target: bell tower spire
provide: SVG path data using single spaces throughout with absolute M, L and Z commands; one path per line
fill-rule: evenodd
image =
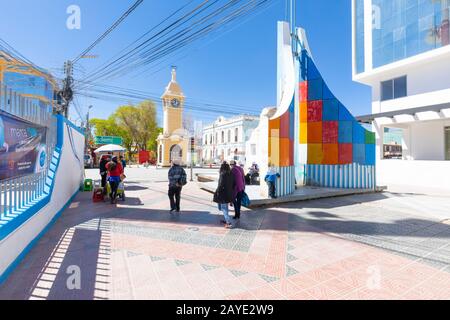
M 172 66 L 172 80 L 170 81 L 174 82 L 178 82 L 176 81 L 176 77 L 177 67 L 176 66 Z

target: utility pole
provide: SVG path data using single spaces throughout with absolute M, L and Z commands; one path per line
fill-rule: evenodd
M 65 78 L 63 81 L 63 89 L 58 93 L 61 98 L 61 106 L 60 110 L 57 110 L 57 113 L 65 115 L 63 116 L 67 118 L 68 118 L 69 108 L 70 103 L 73 99 L 73 88 L 72 90 L 73 82 L 73 65 L 72 61 L 68 61 L 64 63 L 64 68 Z

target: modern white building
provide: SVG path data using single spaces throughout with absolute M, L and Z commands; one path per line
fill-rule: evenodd
M 392 189 L 414 192 L 424 192 L 450 194 L 450 47 L 449 22 L 450 0 L 352 0 L 353 76 L 354 80 L 372 87 L 372 114 L 357 118 L 363 122 L 371 123 L 377 136 L 376 168 L 378 185 L 385 185 Z M 402 146 L 400 159 L 386 159 L 383 145 L 388 144 L 386 136 L 392 127 L 399 133 Z
M 245 162 L 245 157 L 246 143 L 249 139 L 253 131 L 258 125 L 259 121 L 259 117 L 247 115 L 242 115 L 229 118 L 220 117 L 211 124 L 204 127 L 203 132 L 202 153 L 203 151 L 203 162 L 208 163 L 226 160 L 233 158 L 239 161 Z

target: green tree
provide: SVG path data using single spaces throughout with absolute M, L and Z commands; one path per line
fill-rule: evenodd
M 94 128 L 95 136 L 119 136 L 123 138 L 124 142 L 124 146 L 131 154 L 135 154 L 140 150 L 156 151 L 157 147 L 156 140 L 162 129 L 157 126 L 157 113 L 155 103 L 151 101 L 147 100 L 135 105 L 126 105 L 118 107 L 116 111 L 107 119 L 91 119 L 91 126 Z
M 121 137 L 123 141 L 123 145 L 126 149 L 131 151 L 133 144 L 133 140 L 131 136 L 128 131 L 121 127 L 117 122 L 115 115 L 114 114 L 106 119 L 101 119 L 95 118 L 90 120 L 90 124 L 94 129 L 94 136 L 117 136 Z

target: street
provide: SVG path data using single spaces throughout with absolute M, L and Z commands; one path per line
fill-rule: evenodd
M 126 168 L 126 201 L 113 205 L 107 203 L 92 203 L 91 192 L 80 192 L 68 208 L 19 265 L 0 289 L 0 298 L 17 299 L 450 299 L 450 293 L 450 205 L 447 199 L 440 197 L 388 193 L 350 196 L 287 204 L 276 207 L 245 210 L 240 221 L 233 230 L 226 230 L 220 223 L 221 216 L 212 200 L 212 195 L 199 189 L 196 182 L 190 182 L 183 190 L 180 215 L 170 215 L 168 211 L 167 186 L 167 169 L 141 168 Z M 88 169 L 85 176 L 97 179 L 98 169 Z M 70 282 L 79 271 L 80 281 Z

